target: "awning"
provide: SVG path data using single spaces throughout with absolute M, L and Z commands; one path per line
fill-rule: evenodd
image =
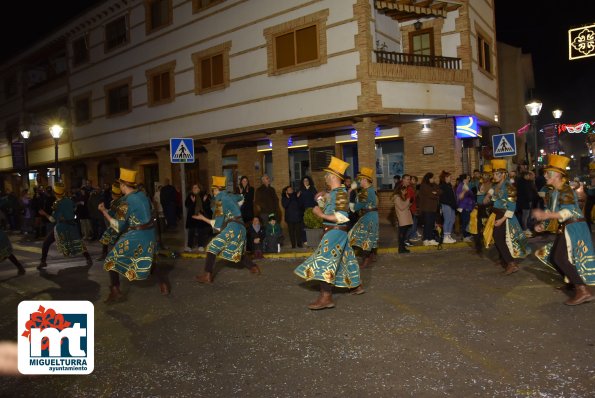
M 403 22 L 426 17 L 439 17 L 446 18 L 448 12 L 453 11 L 462 6 L 462 2 L 451 0 L 436 1 L 432 0 L 375 0 L 375 8 L 386 15 L 399 22 Z

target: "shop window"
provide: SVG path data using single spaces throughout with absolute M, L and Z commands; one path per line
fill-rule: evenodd
M 175 86 L 174 73 L 176 62 L 171 62 L 152 69 L 146 72 L 147 81 L 148 97 L 149 106 L 153 106 L 171 102 L 175 99 Z
M 392 189 L 393 177 L 396 175 L 402 176 L 405 172 L 404 165 L 404 149 L 403 140 L 391 140 L 389 141 L 378 141 L 376 144 L 376 172 L 378 189 Z
M 123 45 L 128 42 L 128 29 L 127 16 L 123 16 L 110 22 L 105 25 L 105 51 L 107 52 Z
M 89 60 L 88 35 L 83 36 L 76 39 L 72 42 L 72 50 L 73 54 L 72 63 L 75 67 L 88 62 Z
M 173 13 L 172 0 L 146 0 L 145 5 L 145 10 L 146 32 L 148 34 L 163 27 L 170 25 L 172 23 Z
M 77 126 L 85 124 L 91 122 L 91 95 L 92 94 L 89 93 L 79 96 L 74 99 L 74 121 Z
M 218 46 L 196 53 L 192 55 L 195 71 L 195 93 L 200 94 L 223 89 L 229 86 L 229 51 L 231 47 L 231 42 L 227 42 Z

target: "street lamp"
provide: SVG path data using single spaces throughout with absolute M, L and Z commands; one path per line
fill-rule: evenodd
M 559 136 L 559 120 L 561 117 L 563 113 L 563 111 L 559 109 L 556 109 L 552 111 L 552 114 L 555 120 L 555 129 L 557 137 Z M 557 146 L 558 148 L 559 144 L 559 142 Z M 557 150 L 556 153 L 558 152 Z
M 531 102 L 525 105 L 526 110 L 531 118 L 531 123 L 534 135 L 534 154 L 535 170 L 537 170 L 538 163 L 537 162 L 538 157 L 537 138 L 537 118 L 541 110 L 542 106 L 542 102 L 538 100 L 532 100 Z
M 53 124 L 49 129 L 50 133 L 54 140 L 55 144 L 55 162 L 54 166 L 55 170 L 55 182 L 60 180 L 60 175 L 58 167 L 58 147 L 59 139 L 62 134 L 63 130 L 63 127 L 57 124 Z

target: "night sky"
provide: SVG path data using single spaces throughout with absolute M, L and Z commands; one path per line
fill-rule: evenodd
M 497 40 L 519 47 L 532 54 L 536 81 L 536 88 L 533 95 L 544 103 L 540 117 L 543 123 L 552 122 L 551 111 L 556 108 L 564 110 L 563 122 L 570 123 L 595 119 L 595 107 L 592 99 L 595 88 L 595 57 L 572 61 L 568 61 L 567 32 L 568 28 L 595 23 L 595 0 L 569 0 L 562 2 L 546 2 L 542 0 L 495 0 L 497 33 Z M 0 25 L 0 32 L 4 38 L 0 52 L 0 63 L 19 53 L 45 35 L 55 30 L 93 5 L 103 0 L 36 1 L 34 6 L 25 1 L 11 3 L 11 13 L 5 13 L 5 23 Z M 9 15 L 13 23 L 20 24 L 20 28 L 10 27 L 6 20 Z

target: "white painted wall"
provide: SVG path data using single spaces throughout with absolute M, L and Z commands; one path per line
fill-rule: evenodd
M 410 109 L 414 110 L 421 109 L 429 111 L 436 110 L 436 111 L 447 110 L 455 113 L 462 111 L 462 100 L 464 97 L 464 87 L 460 85 L 432 84 L 401 82 L 395 82 L 379 81 L 377 84 L 379 94 L 382 96 L 382 105 L 386 108 L 397 108 L 405 110 Z

